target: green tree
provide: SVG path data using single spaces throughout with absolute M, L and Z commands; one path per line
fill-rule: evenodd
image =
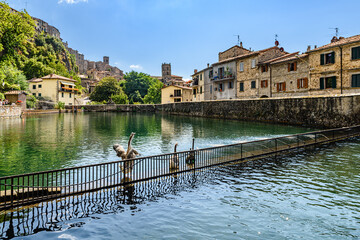
M 19 70 L 13 66 L 11 65 L 3 65 L 1 66 L 0 67 L 0 82 L 2 86 L 0 86 L 0 90 L 6 91 L 11 89 L 20 90 L 27 90 L 29 85 L 24 74 Z
M 23 69 L 25 76 L 26 74 L 27 79 L 31 79 L 37 77 L 42 77 L 55 72 L 55 70 L 50 67 L 47 66 L 40 61 L 35 60 L 37 59 L 32 58 L 27 61 L 26 61 L 25 65 Z
M 28 95 L 27 98 L 26 102 L 27 108 L 35 108 L 38 101 L 35 96 L 31 95 Z
M 160 81 L 158 80 L 152 84 L 149 89 L 148 92 L 143 99 L 144 103 L 149 104 L 160 104 L 161 102 L 161 90 L 163 86 L 163 83 Z
M 104 101 L 109 102 L 112 96 L 120 95 L 122 92 L 122 88 L 121 88 L 119 83 L 115 78 L 111 77 L 104 77 L 98 84 L 93 91 L 90 96 L 90 100 L 98 102 L 100 102 Z
M 20 12 L 15 12 L 11 11 L 11 9 L 3 0 L 0 4 L 0 61 L 7 60 L 14 64 L 16 63 L 16 59 L 19 58 L 19 55 L 27 55 L 28 53 L 29 44 L 30 44 L 28 40 L 33 38 L 35 31 L 35 25 L 34 21 L 26 11 Z
M 125 85 L 125 89 L 124 90 L 127 95 L 130 99 L 130 103 L 133 102 L 143 102 L 142 98 L 147 94 L 150 87 L 157 79 L 151 78 L 148 74 L 135 72 L 136 71 L 132 71 L 130 72 L 125 74 L 124 78 L 126 81 L 124 85 Z
M 112 101 L 117 104 L 128 104 L 129 102 L 128 97 L 124 92 L 122 89 L 120 93 L 116 95 L 112 95 L 111 98 Z

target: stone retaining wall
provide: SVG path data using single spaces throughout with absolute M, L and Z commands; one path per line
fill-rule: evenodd
M 22 112 L 21 106 L 13 105 L 9 106 L 0 106 L 0 118 L 15 117 L 20 117 Z
M 153 105 L 85 105 L 76 107 L 83 107 L 84 111 L 104 111 L 127 112 L 158 112 L 181 115 L 231 119 L 268 122 L 307 126 L 321 128 L 331 128 L 342 127 L 360 124 L 360 95 L 349 95 L 345 96 L 326 96 L 285 98 L 239 100 L 208 101 L 200 102 L 189 102 Z

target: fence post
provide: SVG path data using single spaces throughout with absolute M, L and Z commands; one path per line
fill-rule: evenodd
M 241 159 L 243 159 L 243 144 L 241 144 Z
M 277 138 L 275 138 L 275 152 L 277 155 Z
M 10 182 L 11 186 L 11 206 L 13 206 L 14 195 L 13 194 L 13 179 L 12 177 Z M 6 188 L 5 186 L 5 190 L 6 192 Z
M 298 148 L 300 146 L 299 139 L 299 135 L 297 135 L 297 142 Z
M 315 143 L 317 143 L 317 133 L 315 133 Z

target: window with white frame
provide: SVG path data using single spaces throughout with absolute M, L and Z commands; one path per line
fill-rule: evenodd
M 257 60 L 253 59 L 251 61 L 251 67 L 254 68 L 256 67 L 256 61 Z
M 243 72 L 244 70 L 244 62 L 240 62 L 239 68 L 240 72 Z

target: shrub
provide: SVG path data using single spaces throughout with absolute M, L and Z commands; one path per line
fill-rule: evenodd
M 55 108 L 60 110 L 65 109 L 65 103 L 60 101 L 55 105 Z

